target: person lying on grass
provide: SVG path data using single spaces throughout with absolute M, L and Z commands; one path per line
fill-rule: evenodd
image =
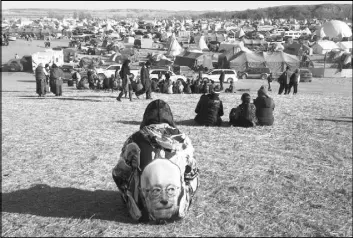
M 189 138 L 177 128 L 174 122 L 172 113 L 168 104 L 160 99 L 151 102 L 146 108 L 140 128 L 140 130 L 134 133 L 125 141 L 117 164 L 112 171 L 113 178 L 123 198 L 126 203 L 130 214 L 133 219 L 140 222 L 153 221 L 161 222 L 179 219 L 185 217 L 198 186 L 198 170 L 196 162 L 193 155 L 194 149 Z

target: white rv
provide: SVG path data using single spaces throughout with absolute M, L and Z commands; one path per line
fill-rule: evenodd
M 64 55 L 63 50 L 55 50 L 49 49 L 43 52 L 39 52 L 32 54 L 32 63 L 33 73 L 38 65 L 38 64 L 42 63 L 43 65 L 48 64 L 51 66 L 54 62 L 57 66 L 62 66 L 64 63 Z

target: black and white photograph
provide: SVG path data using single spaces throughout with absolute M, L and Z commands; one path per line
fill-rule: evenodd
M 352 1 L 34 1 L 1 1 L 1 207 L 1 237 L 352 237 L 352 138 L 353 134 L 352 97 Z

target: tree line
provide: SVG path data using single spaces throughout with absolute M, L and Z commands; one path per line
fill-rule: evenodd
M 203 14 L 202 17 L 209 18 L 213 18 L 230 19 L 228 18 L 249 19 L 256 20 L 264 18 L 277 19 L 281 18 L 288 19 L 292 18 L 300 20 L 307 19 L 333 19 L 344 20 L 347 18 L 352 20 L 352 4 L 324 4 L 320 5 L 291 6 L 273 7 L 241 11 L 227 12 L 211 12 Z

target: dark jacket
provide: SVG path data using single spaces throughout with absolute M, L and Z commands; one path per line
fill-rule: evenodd
M 220 126 L 222 121 L 221 118 L 224 114 L 222 101 L 219 99 L 218 95 L 214 94 L 210 94 L 206 95 L 201 96 L 196 108 L 195 111 L 197 114 L 194 120 L 199 124 L 201 125 L 212 126 Z
M 143 66 L 140 71 L 140 77 L 142 85 L 146 88 L 149 88 L 151 86 L 151 82 L 150 78 L 149 69 L 144 66 Z
M 63 77 L 63 71 L 61 69 L 57 68 L 52 68 L 50 71 L 50 79 L 52 80 L 56 80 L 60 78 L 61 77 Z
M 273 99 L 269 97 L 257 97 L 254 102 L 254 103 L 256 107 L 256 115 L 258 119 L 258 124 L 261 125 L 272 125 L 274 121 L 273 111 L 275 107 L 275 105 Z
M 242 103 L 236 108 L 232 108 L 232 109 L 229 115 L 229 124 L 234 126 L 247 127 L 251 127 L 255 126 L 257 121 L 256 114 L 256 108 L 254 104 L 250 103 Z
M 299 75 L 301 74 L 298 73 L 293 73 L 290 78 L 290 84 L 298 84 Z
M 122 87 L 126 89 L 126 91 L 128 91 L 128 87 L 127 86 L 131 84 L 131 82 L 129 78 L 130 72 L 130 66 L 129 68 L 128 64 L 123 64 L 121 69 L 120 72 L 120 77 L 122 81 Z
M 290 76 L 289 72 L 285 71 L 284 71 L 279 78 L 278 82 L 281 84 L 288 85 L 290 80 Z
M 223 83 L 225 79 L 225 73 L 223 70 L 222 73 L 221 73 L 219 78 L 220 84 L 224 84 Z
M 38 66 L 35 70 L 35 75 L 36 81 L 39 81 L 46 80 L 46 76 L 45 74 L 42 66 Z
M 158 99 L 153 101 L 147 106 L 143 116 L 143 119 L 141 123 L 140 128 L 141 129 L 145 126 L 152 124 L 168 123 L 171 126 L 176 128 L 176 126 L 174 122 L 173 115 L 170 108 L 168 104 L 162 100 Z

